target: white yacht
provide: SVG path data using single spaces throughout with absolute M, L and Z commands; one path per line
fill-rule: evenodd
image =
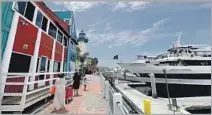
M 135 63 L 149 63 L 155 60 L 156 57 L 152 56 L 141 55 L 137 55 L 137 59 L 132 62 Z
M 117 64 L 125 68 L 137 76 L 142 77 L 142 80 L 151 86 L 150 83 L 150 78 L 149 74 L 152 73 L 155 75 L 156 84 L 156 88 L 163 92 L 164 93 L 166 93 L 166 82 L 165 75 L 163 70 L 165 69 L 166 70 L 167 80 L 169 87 L 169 92 L 173 95 L 177 95 L 182 94 L 185 96 L 207 96 L 211 95 L 211 51 L 199 51 L 197 47 L 189 46 L 182 46 L 180 42 L 180 40 L 178 40 L 173 46 L 173 47 L 168 50 L 167 53 L 160 55 L 157 56 L 154 61 L 152 61 L 149 63 L 119 63 Z

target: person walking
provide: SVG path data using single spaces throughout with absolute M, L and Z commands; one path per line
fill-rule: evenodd
M 73 84 L 74 94 L 75 96 L 78 95 L 78 90 L 80 86 L 81 77 L 78 72 L 75 72 L 73 79 L 74 80 Z
M 54 110 L 53 112 L 58 110 L 62 110 L 66 108 L 64 107 L 65 103 L 65 86 L 66 82 L 64 78 L 64 74 L 60 74 L 58 77 L 60 78 L 56 79 L 55 86 L 55 92 L 53 102 Z
M 83 78 L 82 84 L 83 82 L 84 87 L 84 91 L 86 91 L 87 79 L 85 75 Z
M 126 75 L 127 71 L 124 71 L 124 78 L 126 81 Z

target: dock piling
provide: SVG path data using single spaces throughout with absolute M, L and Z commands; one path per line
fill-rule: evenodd
M 155 76 L 152 72 L 150 75 L 151 84 L 152 92 L 152 96 L 153 98 L 157 98 L 157 93 L 155 80 Z

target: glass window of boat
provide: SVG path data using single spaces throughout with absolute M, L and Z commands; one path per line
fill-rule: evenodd
M 42 14 L 40 11 L 38 11 L 36 21 L 36 25 L 41 28 L 42 26 L 43 15 Z
M 50 36 L 51 36 L 56 39 L 56 35 L 57 29 L 50 21 L 49 30 L 49 32 L 48 32 Z
M 183 60 L 186 65 L 189 66 L 210 66 L 211 65 L 211 61 L 209 60 Z
M 61 43 L 62 45 L 62 41 L 63 35 L 58 29 L 57 40 L 57 41 Z
M 16 11 L 23 15 L 24 15 L 27 3 L 28 2 L 23 2 L 19 1 L 21 2 L 16 2 L 14 8 Z
M 47 27 L 48 19 L 44 16 L 43 15 L 42 26 L 42 30 L 46 31 Z
M 50 60 L 48 60 L 47 67 L 47 72 L 51 71 L 50 70 Z
M 30 1 L 29 3 L 28 1 L 27 6 L 25 13 L 25 17 L 31 21 L 32 21 L 34 16 L 35 7 Z

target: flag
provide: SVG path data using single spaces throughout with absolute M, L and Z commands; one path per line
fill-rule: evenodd
M 114 59 L 118 59 L 118 55 L 116 55 L 112 58 Z

